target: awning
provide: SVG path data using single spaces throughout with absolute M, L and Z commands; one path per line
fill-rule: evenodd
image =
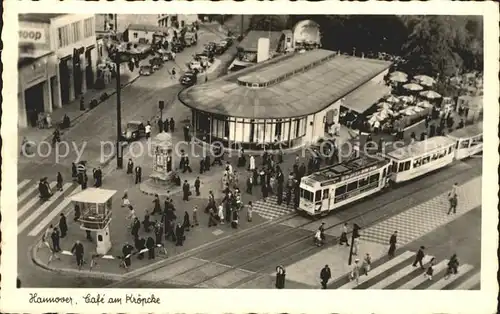
M 391 88 L 385 85 L 379 84 L 372 82 L 368 82 L 346 96 L 343 104 L 341 105 L 346 108 L 354 111 L 360 114 L 364 113 L 367 110 L 371 107 L 380 99 L 389 94 L 390 94 Z

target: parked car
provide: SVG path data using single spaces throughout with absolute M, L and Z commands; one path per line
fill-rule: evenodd
M 196 37 L 194 33 L 187 33 L 184 35 L 184 39 L 187 47 L 191 46 L 196 45 L 197 43 Z
M 152 66 L 150 65 L 143 65 L 141 66 L 140 67 L 139 74 L 142 76 L 147 76 L 151 75 L 154 71 Z
M 233 38 L 229 37 L 227 37 L 223 40 L 226 42 L 227 47 L 230 47 L 233 43 Z
M 172 45 L 171 50 L 176 53 L 178 53 L 184 50 L 184 48 L 182 44 L 180 43 L 175 43 L 173 44 Z
M 180 83 L 185 86 L 191 86 L 196 84 L 197 82 L 197 71 L 195 70 L 190 70 L 192 71 L 188 71 L 183 74 L 180 79 Z
M 226 47 L 222 44 L 219 43 L 215 48 L 214 53 L 217 55 L 221 55 L 226 51 Z
M 143 123 L 139 121 L 129 121 L 126 126 L 125 130 L 123 133 L 123 139 L 127 141 L 134 141 L 139 139 L 144 136 L 145 136 L 145 127 Z
M 198 70 L 196 71 L 201 72 L 203 71 L 203 67 L 201 62 L 199 61 L 194 61 L 194 60 L 189 63 L 189 69 L 194 70 Z

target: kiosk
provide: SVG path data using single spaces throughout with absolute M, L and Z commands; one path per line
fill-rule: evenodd
M 112 217 L 112 198 L 117 191 L 98 188 L 89 188 L 69 197 L 72 202 L 80 207 L 81 215 L 78 221 L 80 222 L 80 228 L 83 230 L 94 231 L 97 233 L 96 252 L 98 254 L 105 255 L 111 248 L 111 243 L 109 227 Z

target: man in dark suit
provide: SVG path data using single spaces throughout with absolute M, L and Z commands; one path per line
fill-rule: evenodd
M 419 263 L 421 269 L 424 269 L 423 264 L 423 259 L 425 255 L 424 251 L 425 247 L 423 246 L 421 246 L 418 251 L 416 255 L 415 261 L 414 262 L 412 266 L 415 267 L 417 266 L 417 263 Z
M 142 168 L 139 166 L 138 165 L 135 169 L 135 184 L 137 184 L 141 182 L 142 180 Z

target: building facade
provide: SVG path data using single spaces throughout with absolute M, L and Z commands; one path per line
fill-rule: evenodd
M 190 25 L 198 21 L 198 15 L 196 14 L 158 14 L 157 21 L 157 25 L 160 27 L 168 27 L 181 28 L 187 25 Z
M 81 15 L 77 14 L 19 14 L 19 46 L 20 50 L 18 64 L 18 102 L 19 116 L 18 125 L 21 127 L 36 126 L 39 114 L 50 113 L 55 109 L 69 103 L 93 86 L 97 59 L 94 15 L 90 14 Z

